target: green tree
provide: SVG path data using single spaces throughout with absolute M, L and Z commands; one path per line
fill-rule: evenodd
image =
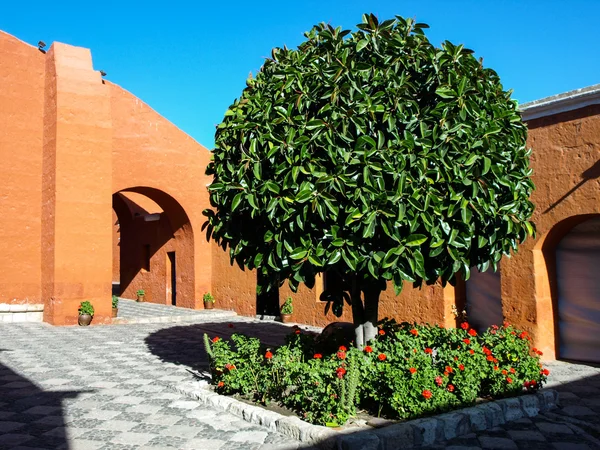
M 526 144 L 527 131 L 515 102 L 503 88 L 496 72 L 483 66 L 469 50 L 446 41 L 438 48 L 429 43 L 423 31 L 428 26 L 399 17 L 380 23 L 374 15 L 365 15 L 356 33 L 322 24 L 314 27 L 297 49 L 275 48 L 254 79 L 250 76 L 240 98 L 231 105 L 216 132 L 213 159 L 206 172 L 215 176 L 209 188 L 212 210 L 205 210 L 207 235 L 230 252 L 232 263 L 260 271 L 268 281 L 258 290 L 278 288 L 286 279 L 295 291 L 301 282 L 311 287 L 318 272 L 335 272 L 343 279 L 337 292 L 324 292 L 338 314 L 345 300 L 352 305 L 358 346 L 375 336 L 379 295 L 390 280 L 399 294 L 405 281 L 415 283 L 454 282 L 457 273 L 468 279 L 472 267 L 496 269 L 502 254 L 508 255 L 535 229 L 529 220 L 534 209 L 529 197 L 533 188 Z

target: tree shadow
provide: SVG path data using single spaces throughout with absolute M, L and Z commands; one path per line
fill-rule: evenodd
M 82 391 L 44 391 L 32 382 L 0 362 L 0 449 L 25 448 L 56 448 L 69 449 L 68 437 L 66 433 L 66 424 L 63 412 L 63 400 L 77 397 Z
M 581 181 L 579 182 L 572 188 L 560 198 L 548 207 L 543 213 L 546 214 L 552 210 L 567 198 L 574 192 L 583 186 L 587 182 L 594 179 L 600 178 L 600 160 L 598 160 L 590 167 L 584 171 L 581 175 Z

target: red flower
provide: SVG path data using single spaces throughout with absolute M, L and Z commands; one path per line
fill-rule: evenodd
M 425 348 L 424 352 L 427 354 L 432 354 L 432 349 L 430 348 Z
M 526 380 L 523 384 L 526 389 L 529 388 L 529 382 L 527 381 Z
M 541 371 L 541 375 L 542 374 L 546 376 L 548 376 L 550 373 L 549 369 L 545 368 Z
M 487 347 L 483 346 L 482 349 L 483 353 L 487 355 L 490 355 L 492 352 Z
M 486 357 L 487 361 L 493 362 L 494 361 L 494 357 L 491 355 L 489 355 Z
M 458 361 L 459 358 L 456 356 L 454 358 L 455 361 Z
M 477 336 L 477 334 L 476 330 L 472 329 L 471 328 L 468 332 L 469 335 L 473 336 Z
M 489 332 L 493 335 L 497 334 L 497 331 L 494 329 L 493 329 Z
M 433 396 L 432 395 L 431 391 L 427 390 L 423 390 L 422 395 L 425 399 L 429 399 Z
M 534 347 L 531 349 L 534 353 L 537 353 L 538 349 Z
M 346 347 L 342 345 L 342 346 L 339 347 L 339 351 L 346 352 L 347 350 L 347 348 Z
M 538 383 L 534 380 L 531 380 L 530 383 L 530 387 L 535 388 L 535 387 L 537 384 Z
M 271 351 L 267 351 L 265 354 L 265 358 L 267 359 L 271 359 L 273 356 L 272 352 Z
M 538 355 L 542 356 L 543 354 L 543 352 L 538 350 L 537 353 Z
M 511 331 L 510 335 L 511 334 L 512 335 L 516 335 L 516 332 L 515 331 Z
M 219 388 L 225 387 L 224 386 L 224 382 L 222 381 L 220 381 L 217 386 Z
M 497 364 L 498 363 L 498 359 L 497 358 L 493 358 L 493 362 Z
M 452 367 L 448 366 L 446 366 L 445 371 L 449 373 L 452 373 L 453 371 Z
M 343 351 L 338 351 L 337 354 L 336 354 L 338 358 L 344 360 L 342 359 L 346 359 L 346 353 Z
M 464 341 L 463 342 L 467 345 L 469 345 L 471 343 L 470 339 L 466 338 L 462 340 Z
M 505 376 L 507 375 L 507 371 L 505 370 L 503 370 L 501 371 L 502 375 L 506 375 Z
M 322 358 L 322 354 L 318 353 L 317 353 L 315 354 L 314 355 L 314 359 L 320 359 Z
M 387 358 L 388 357 L 384 354 L 382 353 L 378 355 L 378 359 L 381 361 L 385 361 Z
M 416 329 L 411 329 L 410 332 L 412 335 L 417 336 L 418 336 L 418 330 Z
M 368 353 L 372 353 L 373 350 L 372 347 L 368 346 L 365 346 L 364 349 L 365 352 Z
M 213 343 L 215 343 L 221 340 L 220 339 L 219 337 L 214 337 L 212 340 Z
M 295 334 L 297 335 L 301 334 L 301 330 L 295 330 Z
M 346 369 L 342 367 L 338 367 L 340 368 L 336 369 L 336 374 L 339 379 L 343 378 L 343 377 L 346 373 Z
M 508 384 L 511 384 L 513 382 L 512 378 L 508 377 L 507 376 L 506 380 Z
M 410 373 L 413 374 L 417 372 L 417 369 L 413 367 L 412 366 L 409 370 Z
M 386 334 L 384 330 L 380 329 L 378 333 L 380 334 L 378 335 L 384 335 Z
M 498 366 L 494 366 L 493 368 L 495 371 L 499 370 L 499 367 Z
M 469 329 L 469 326 L 468 322 L 462 322 L 464 323 L 460 323 L 462 324 L 460 325 L 463 330 L 465 330 Z
M 447 387 L 447 389 L 449 392 L 453 392 L 454 390 L 454 386 L 451 384 L 450 383 Z
M 504 327 L 506 328 L 510 327 L 510 323 L 508 321 L 504 321 L 503 324 Z
M 470 349 L 469 352 L 470 354 L 474 354 L 474 350 L 472 349 Z
M 465 369 L 464 365 L 463 364 L 459 364 L 459 370 L 464 371 Z
M 500 328 L 496 325 L 492 325 L 491 328 L 495 330 L 497 330 Z
M 514 374 L 515 373 L 515 369 L 511 367 L 510 370 L 509 368 L 510 373 Z
M 435 383 L 439 386 L 441 386 L 443 384 L 443 380 L 441 376 L 436 376 L 435 379 Z
M 225 365 L 225 368 L 230 371 L 236 369 L 235 365 L 231 364 L 230 365 L 229 363 Z

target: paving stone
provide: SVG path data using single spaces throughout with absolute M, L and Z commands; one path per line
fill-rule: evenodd
M 526 430 L 508 430 L 508 433 L 511 438 L 516 441 L 522 440 L 527 441 L 541 441 L 545 442 L 546 440 L 544 436 L 540 432 L 536 431 Z
M 598 414 L 588 407 L 575 405 L 569 405 L 571 406 L 566 406 L 562 408 L 562 412 L 570 416 L 575 416 L 573 417 L 582 416 L 587 416 L 594 415 Z
M 479 441 L 482 447 L 486 449 L 496 449 L 517 450 L 518 449 L 517 445 L 512 439 L 496 437 L 484 436 L 479 437 Z
M 567 426 L 563 424 L 555 423 L 541 422 L 536 424 L 537 428 L 543 433 L 548 435 L 561 434 L 573 434 L 573 431 Z
M 591 450 L 590 446 L 586 444 L 582 443 L 570 442 L 557 442 L 552 444 L 552 447 L 556 450 Z

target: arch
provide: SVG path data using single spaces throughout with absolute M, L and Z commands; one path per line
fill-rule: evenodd
M 163 304 L 171 304 L 191 308 L 196 306 L 195 294 L 194 235 L 190 220 L 184 209 L 176 199 L 162 190 L 145 186 L 136 186 L 123 189 L 113 194 L 113 209 L 118 219 L 119 245 L 113 247 L 113 251 L 119 252 L 119 294 L 126 298 L 135 298 L 135 292 L 139 289 L 144 289 L 146 301 Z
M 538 329 L 537 346 L 549 357 L 555 355 L 560 356 L 559 349 L 558 296 L 559 297 L 557 278 L 556 249 L 561 240 L 576 226 L 588 220 L 600 217 L 600 214 L 583 214 L 569 217 L 558 222 L 548 231 L 538 239 L 532 251 L 533 255 L 534 270 L 536 311 Z

